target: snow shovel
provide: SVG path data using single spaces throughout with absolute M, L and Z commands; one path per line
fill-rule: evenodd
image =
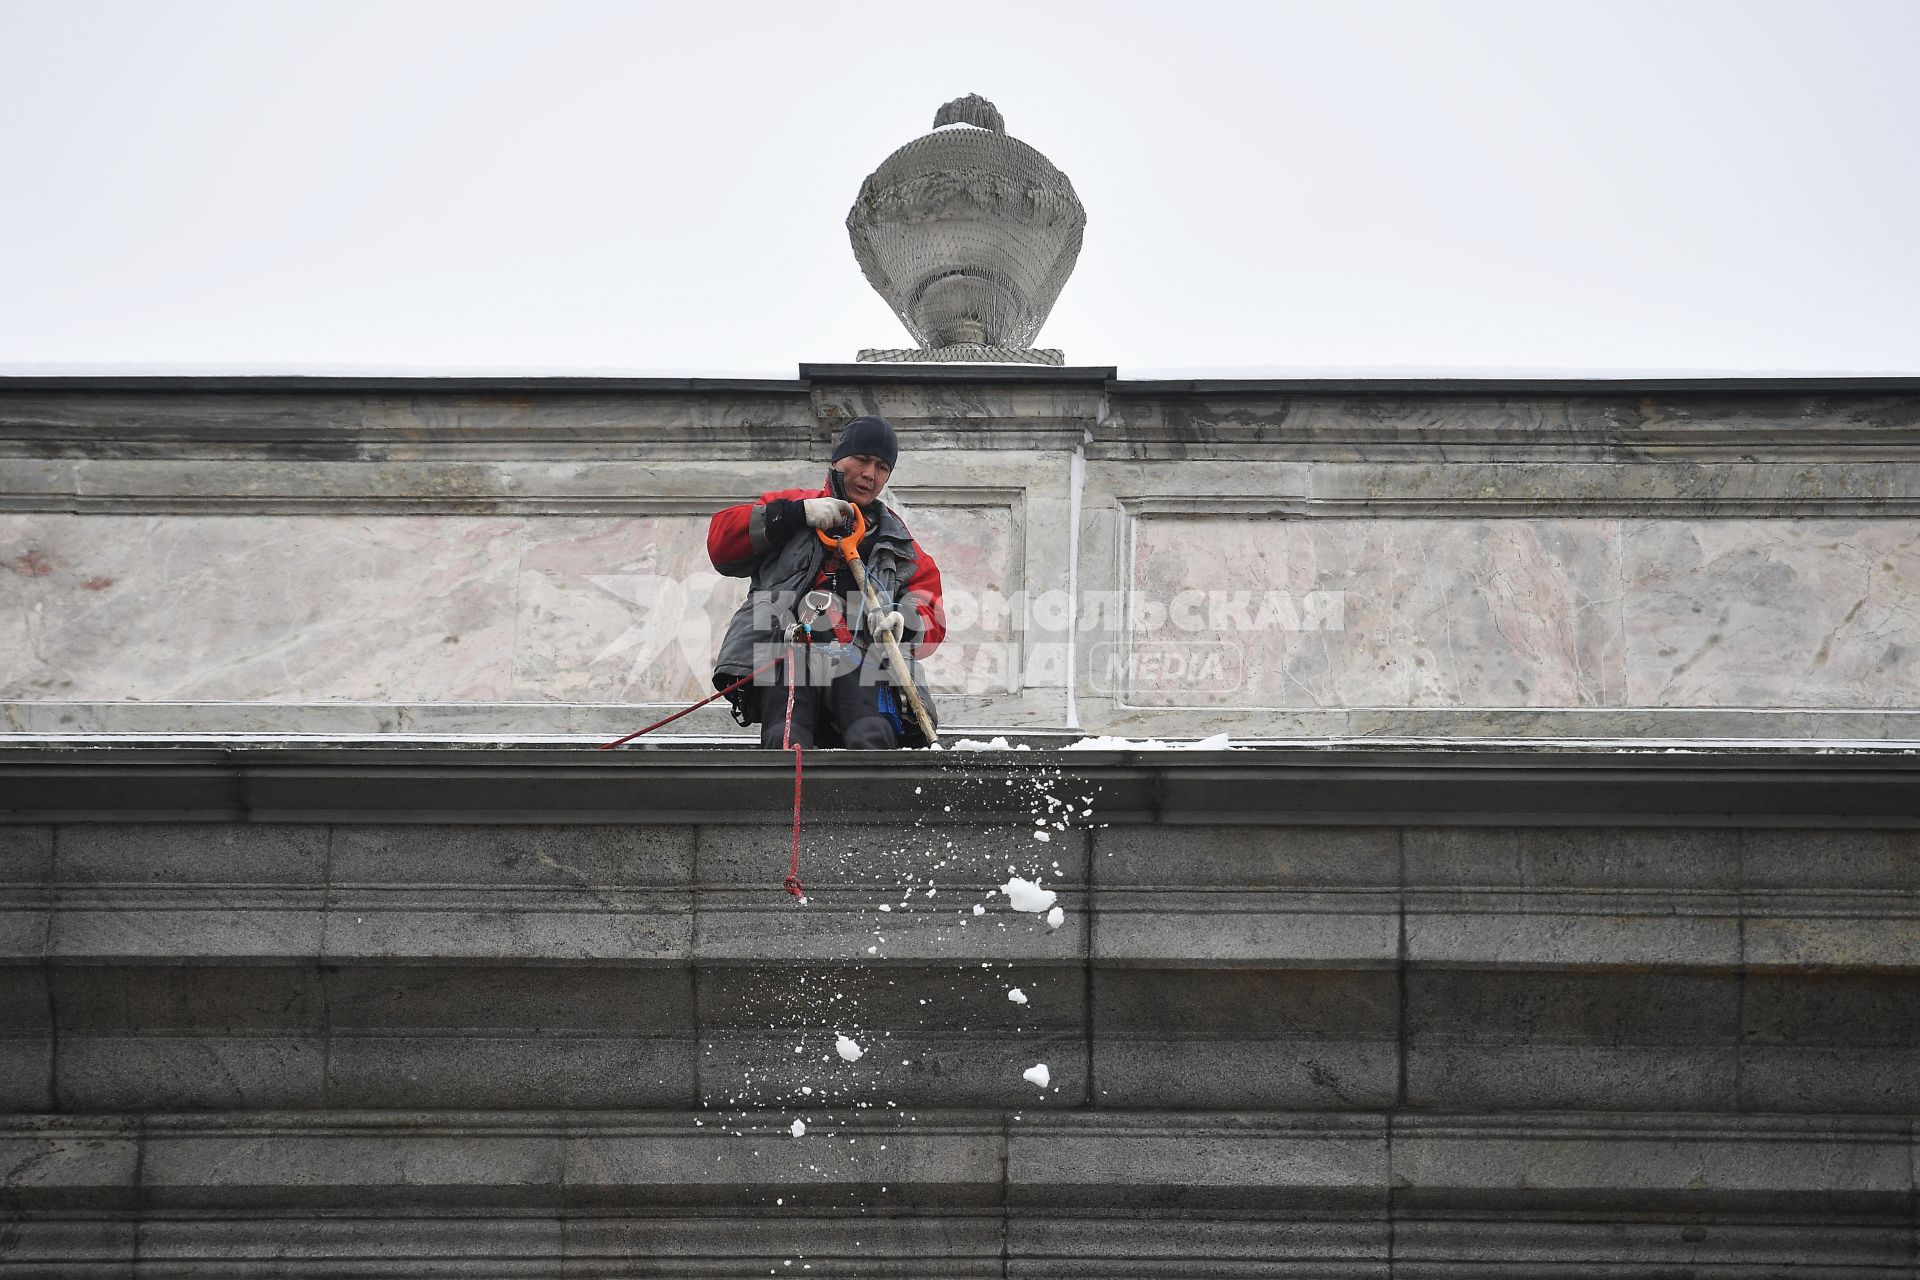
M 877 593 L 869 581 L 858 547 L 867 532 L 866 519 L 858 505 L 849 504 L 853 512 L 853 531 L 838 538 L 826 529 L 817 530 L 820 540 L 830 548 L 838 550 L 853 572 L 869 612 L 876 617 L 881 616 L 883 609 Z M 893 636 L 885 633 L 881 635 L 890 663 L 890 670 L 901 677 L 897 684 L 905 697 L 929 746 L 937 743 L 937 734 L 912 678 L 911 668 Z

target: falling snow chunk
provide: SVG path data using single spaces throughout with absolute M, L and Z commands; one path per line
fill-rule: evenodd
M 1051 838 L 1050 834 L 1045 831 L 1034 831 L 1032 834 L 1034 839 L 1043 842 L 1050 842 Z
M 804 1121 L 800 1119 L 795 1119 L 790 1128 L 791 1137 L 798 1138 L 804 1136 L 807 1131 L 807 1127 Z M 1041 1067 L 1042 1078 L 1039 1082 L 1044 1086 L 1046 1082 L 1044 1078 L 1045 1068 Z M 1027 1073 L 1029 1079 L 1033 1078 L 1033 1071 Z
M 1010 1001 L 1020 1005 L 1024 1005 L 1028 1003 L 1028 999 L 1022 989 L 1016 987 L 1008 991 L 1007 997 Z
M 982 916 L 986 913 L 984 905 L 975 903 L 972 908 L 972 914 L 976 916 Z
M 891 913 L 892 907 L 887 904 L 881 904 L 878 908 L 879 911 L 885 913 Z
M 1049 927 L 1057 929 L 1064 922 L 1064 912 L 1062 908 L 1056 905 L 1046 914 L 1046 921 Z
M 1046 1063 L 1040 1063 L 1022 1072 L 1024 1079 L 1042 1088 L 1046 1088 L 1050 1083 L 1050 1073 Z
M 849 1063 L 858 1061 L 863 1055 L 864 1051 L 858 1043 L 844 1035 L 837 1035 L 836 1044 L 836 1049 L 840 1057 Z
M 1043 888 L 1039 885 L 1016 875 L 1000 887 L 1001 892 L 1005 893 L 1014 909 L 1021 912 L 1034 913 L 1044 912 L 1054 905 L 1058 895 L 1053 891 Z

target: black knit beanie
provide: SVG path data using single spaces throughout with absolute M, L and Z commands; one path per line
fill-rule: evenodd
M 891 422 L 880 416 L 863 416 L 849 422 L 829 461 L 836 462 L 846 457 L 856 455 L 870 455 L 884 461 L 890 469 L 896 464 L 899 447 L 897 434 Z

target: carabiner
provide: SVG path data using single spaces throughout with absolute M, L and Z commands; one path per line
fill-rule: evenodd
M 833 607 L 833 597 L 829 592 L 817 589 L 806 592 L 794 622 L 785 633 L 786 640 L 793 644 L 811 644 L 811 634 L 815 621 Z

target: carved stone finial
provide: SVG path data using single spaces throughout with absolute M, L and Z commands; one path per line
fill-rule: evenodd
M 935 130 L 898 148 L 864 181 L 846 222 L 855 255 L 865 275 L 920 345 L 918 349 L 861 351 L 861 360 L 966 360 L 1061 364 L 1062 353 L 1036 349 L 1031 345 L 1078 259 L 1086 216 L 1069 180 L 1037 150 L 1007 135 L 1001 113 L 984 97 L 969 95 L 944 104 L 935 115 Z
M 936 130 L 951 124 L 968 124 L 1005 134 L 1004 118 L 993 103 L 977 94 L 969 94 L 942 105 L 935 115 L 933 126 Z

